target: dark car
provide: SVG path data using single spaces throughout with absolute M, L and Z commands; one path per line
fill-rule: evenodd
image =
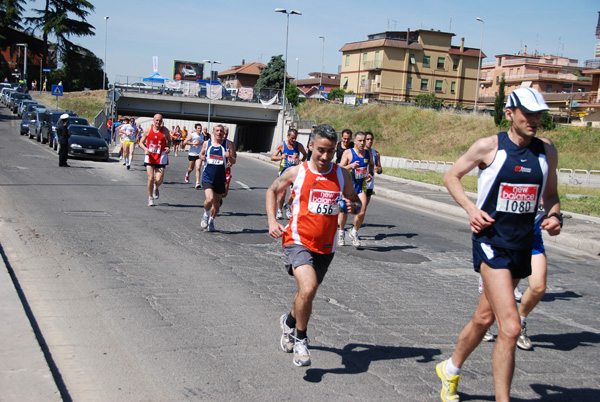
M 17 111 L 17 115 L 21 118 L 23 118 L 25 113 L 24 113 L 28 105 L 35 105 L 38 103 L 36 102 L 37 101 L 24 99 L 25 100 L 22 100 Z
M 46 109 L 47 108 L 43 105 L 39 105 L 41 104 L 33 103 L 35 104 L 28 104 L 26 108 L 24 109 L 23 110 L 22 114 L 25 115 L 31 112 L 37 111 L 41 111 L 43 113 Z
M 18 108 L 21 102 L 22 101 L 26 99 L 31 101 L 31 95 L 24 93 L 17 92 L 13 94 L 11 103 L 9 106 L 12 112 L 16 114 L 18 110 Z
M 90 126 L 89 122 L 85 118 L 81 117 L 75 115 L 68 118 L 66 127 L 68 128 L 69 126 L 73 124 L 85 126 Z M 54 136 L 52 140 L 53 141 L 54 149 L 57 149 L 57 145 L 58 141 L 56 130 L 53 132 Z
M 88 125 L 70 124 L 67 129 L 70 136 L 68 153 L 69 157 L 79 157 L 105 161 L 108 161 L 109 155 L 108 145 L 97 128 Z
M 66 113 L 72 116 L 77 116 L 75 112 L 71 111 L 67 111 L 58 109 L 47 109 L 42 116 L 42 120 L 40 133 L 40 141 L 44 143 L 48 142 L 49 146 L 54 148 L 56 151 L 57 147 L 56 141 L 54 141 L 56 129 L 56 124 L 62 114 Z
M 45 111 L 45 110 L 38 109 L 32 112 L 33 115 L 29 121 L 29 125 L 28 134 L 30 139 L 36 138 L 41 140 L 42 117 Z
M 29 113 L 24 115 L 23 119 L 21 120 L 20 127 L 20 135 L 27 135 L 29 131 L 29 124 L 31 119 L 35 117 L 35 112 L 31 112 Z

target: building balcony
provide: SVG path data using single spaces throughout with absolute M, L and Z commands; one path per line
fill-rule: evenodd
M 522 81 L 524 80 L 529 81 L 552 80 L 562 81 L 577 82 L 591 82 L 591 77 L 582 77 L 576 76 L 572 74 L 560 74 L 538 73 L 531 73 L 529 74 L 509 75 L 505 76 L 505 81 Z
M 361 63 L 361 70 L 363 71 L 380 70 L 383 68 L 382 64 L 384 64 L 380 61 L 369 61 Z
M 521 64 L 538 64 L 553 65 L 567 67 L 571 67 L 578 68 L 578 62 L 572 62 L 567 59 L 549 59 L 535 58 L 531 58 L 523 57 L 525 58 L 510 59 L 506 59 L 502 61 L 502 66 L 514 65 Z

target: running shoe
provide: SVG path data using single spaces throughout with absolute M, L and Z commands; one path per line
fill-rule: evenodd
M 126 166 L 127 170 L 130 170 L 130 165 L 128 165 Z
M 184 182 L 187 183 L 189 183 L 189 174 L 186 173 Z
M 445 370 L 447 362 L 447 359 L 436 366 L 436 371 L 438 376 L 442 382 L 442 389 L 440 394 L 442 401 L 447 402 L 459 402 L 460 398 L 457 392 L 458 383 L 460 379 L 460 375 L 456 375 L 452 377 L 448 377 Z
M 215 230 L 214 219 L 210 219 L 212 220 L 209 220 L 208 225 L 208 232 L 214 232 Z
M 280 326 L 283 332 L 281 337 L 280 344 L 281 348 L 284 352 L 289 353 L 293 352 L 294 342 L 294 328 L 288 327 L 286 323 L 288 314 L 283 314 L 280 318 Z
M 292 209 L 290 205 L 286 203 L 284 206 L 285 211 L 286 213 L 286 217 L 289 219 L 293 218 L 292 217 Z
M 483 338 L 483 341 L 488 342 L 493 342 L 495 341 L 495 337 L 494 336 L 491 332 L 490 329 L 488 329 L 485 334 Z
M 341 231 L 338 231 L 338 236 L 337 245 L 340 246 L 345 246 L 345 232 Z
M 126 162 L 124 160 L 123 163 L 124 167 L 126 164 Z
M 301 340 L 296 338 L 293 347 L 294 356 L 293 361 L 294 365 L 301 367 L 302 366 L 311 366 L 310 354 L 308 348 L 308 339 L 306 338 Z
M 481 295 L 483 293 L 484 283 L 483 285 L 483 280 L 481 276 L 479 276 L 479 283 L 478 290 Z
M 352 242 L 353 246 L 358 247 L 362 246 L 361 245 L 360 240 L 358 236 L 358 232 L 355 236 L 351 230 L 349 230 L 348 233 L 348 235 L 350 239 Z
M 531 350 L 533 346 L 531 340 L 528 338 L 526 328 L 526 324 L 524 321 L 521 326 L 521 331 L 517 341 L 517 345 L 520 349 L 527 350 Z
M 155 199 L 159 199 L 159 189 L 156 187 L 154 187 L 153 196 Z
M 278 208 L 276 215 L 276 219 L 278 220 L 283 218 L 283 214 L 281 210 L 279 209 Z
M 514 297 L 516 301 L 521 301 L 523 295 L 522 294 L 518 288 L 519 287 L 515 287 L 514 292 Z
M 154 198 L 150 197 L 149 196 L 148 202 L 148 206 L 155 206 Z
M 209 220 L 208 216 L 203 216 L 201 221 L 200 225 L 203 230 L 207 230 L 208 226 L 208 220 Z
M 200 182 L 196 182 L 195 189 L 201 189 L 202 187 Z

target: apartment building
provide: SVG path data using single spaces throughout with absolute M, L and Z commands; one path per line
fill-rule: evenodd
M 527 54 L 527 46 L 523 52 L 515 54 L 503 54 L 495 56 L 494 63 L 482 66 L 480 82 L 481 86 L 480 97 L 489 97 L 496 96 L 503 75 L 506 83 L 505 93 L 510 94 L 514 90 L 522 86 L 532 87 L 545 94 L 558 93 L 589 92 L 591 88 L 591 78 L 582 75 L 583 68 L 578 66 L 578 60 L 552 55 Z
M 447 105 L 454 105 L 461 103 L 466 106 L 474 104 L 478 69 L 479 49 L 464 47 L 464 37 L 458 46 L 452 46 L 453 33 L 430 30 L 389 31 L 368 35 L 368 40 L 345 44 L 340 50 L 342 54 L 342 63 L 340 88 L 361 95 L 366 99 L 402 101 L 410 100 L 420 94 L 433 93 Z M 482 52 L 481 59 L 486 57 Z
M 260 76 L 262 70 L 266 65 L 258 62 L 246 63 L 243 61 L 241 65 L 232 68 L 218 73 L 218 76 L 224 86 L 228 88 L 254 87 Z

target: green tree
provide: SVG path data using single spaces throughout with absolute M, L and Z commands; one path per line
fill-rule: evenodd
M 93 26 L 86 21 L 86 17 L 94 10 L 94 6 L 88 0 L 45 0 L 45 5 L 44 9 L 31 9 L 38 16 L 26 18 L 26 21 L 31 25 L 33 34 L 37 30 L 41 30 L 44 44 L 44 65 L 47 65 L 48 51 L 48 37 L 52 34 L 56 36 L 59 48 L 62 52 L 75 51 L 83 49 L 69 40 L 73 36 L 78 37 L 95 35 Z
M 61 59 L 63 63 L 63 68 L 52 71 L 49 75 L 49 82 L 58 82 L 62 81 L 64 90 L 69 92 L 72 91 L 81 91 L 87 88 L 92 89 L 102 89 L 102 77 L 103 73 L 102 66 L 102 60 L 90 51 L 81 47 L 78 51 L 72 50 L 66 53 Z
M 433 93 L 429 93 L 427 94 L 423 94 L 417 95 L 414 99 L 414 103 L 417 105 L 422 106 L 441 107 L 442 105 L 443 100 L 436 97 L 437 96 Z
M 503 115 L 505 95 L 505 88 L 506 84 L 505 79 L 503 75 L 499 85 L 499 90 L 494 103 L 494 121 L 496 126 L 500 126 L 504 116 Z
M 543 111 L 541 117 L 540 123 L 540 127 L 545 130 L 553 130 L 556 128 L 557 124 L 553 121 L 552 117 L 548 111 Z
M 284 65 L 283 55 L 272 56 L 272 57 L 268 64 L 263 68 L 255 86 L 255 88 L 283 89 Z M 286 87 L 290 77 L 286 77 Z
M 300 91 L 295 84 L 291 83 L 286 85 L 286 92 L 287 102 L 294 107 L 296 107 L 299 103 L 299 97 Z
M 26 0 L 0 0 L 0 27 L 12 28 L 17 29 L 24 29 L 21 25 L 22 19 L 22 14 L 24 10 L 23 4 Z M 2 39 L 6 39 L 3 36 Z
M 346 91 L 340 88 L 332 88 L 329 93 L 328 98 L 330 100 L 343 100 L 346 93 Z

